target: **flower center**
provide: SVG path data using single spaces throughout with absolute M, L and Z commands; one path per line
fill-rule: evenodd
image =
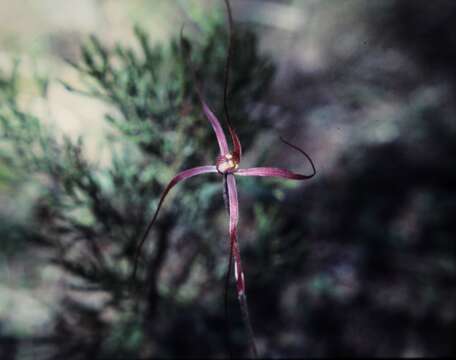
M 228 153 L 229 154 L 222 155 L 217 158 L 216 165 L 217 171 L 222 174 L 232 173 L 236 171 L 237 171 L 238 167 L 239 167 L 238 160 L 234 158 L 232 154 Z

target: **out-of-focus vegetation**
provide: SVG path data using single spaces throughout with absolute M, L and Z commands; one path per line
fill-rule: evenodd
M 183 58 L 178 39 L 167 45 L 152 46 L 146 33 L 137 26 L 135 30 L 139 51 L 119 44 L 110 49 L 93 36 L 83 48 L 81 62 L 71 64 L 83 77 L 79 88 L 63 83 L 68 90 L 107 103 L 111 107 L 105 118 L 116 131 L 110 134 L 112 161 L 105 167 L 87 159 L 82 136 L 75 140 L 49 127 L 21 106 L 18 100 L 19 67 L 2 79 L 3 102 L 0 117 L 2 132 L 2 166 L 14 170 L 23 182 L 41 183 L 21 232 L 30 231 L 29 245 L 46 250 L 46 260 L 65 272 L 63 296 L 53 323 L 54 330 L 38 335 L 40 341 L 59 344 L 48 353 L 61 358 L 86 356 L 120 358 L 142 355 L 217 354 L 223 350 L 222 282 L 226 267 L 227 241 L 213 241 L 227 237 L 223 228 L 224 210 L 220 183 L 210 176 L 190 181 L 175 193 L 156 225 L 148 248 L 143 254 L 140 277 L 135 284 L 131 276 L 135 249 L 165 185 L 179 169 L 214 163 L 217 153 L 211 128 L 202 117 L 189 71 Z M 270 60 L 258 54 L 256 36 L 241 29 L 236 47 L 244 54 L 234 59 L 233 66 L 231 106 L 236 125 L 243 121 L 240 133 L 248 147 L 254 135 L 268 126 L 268 115 L 258 113 L 262 121 L 254 125 L 247 114 L 261 93 L 268 88 L 273 70 Z M 206 31 L 194 45 L 194 62 L 211 104 L 220 111 L 227 35 L 224 26 L 217 17 L 206 21 Z M 179 323 L 185 319 L 201 318 L 202 322 L 188 321 L 188 334 L 198 324 L 206 324 L 196 333 L 207 342 L 207 347 L 193 348 L 183 336 L 185 325 Z M 184 341 L 184 345 L 176 347 L 174 341 Z M 18 237 L 12 229 L 5 234 Z
M 279 148 L 269 135 L 278 130 L 301 143 L 316 159 L 319 176 L 302 186 L 259 179 L 240 179 L 241 222 L 240 233 L 251 313 L 260 352 L 267 356 L 387 356 L 448 355 L 455 352 L 453 337 L 456 332 L 456 255 L 454 214 L 456 210 L 456 124 L 452 38 L 455 3 L 442 0 L 431 11 L 427 1 L 410 2 L 387 0 L 372 4 L 360 1 L 291 3 L 287 9 L 297 17 L 310 13 L 308 21 L 296 27 L 289 51 L 272 29 L 264 28 L 266 47 L 280 49 L 277 81 L 271 84 L 274 67 L 270 58 L 262 55 L 250 25 L 238 25 L 229 106 L 250 164 L 300 164 Z M 227 225 L 220 184 L 212 175 L 192 179 L 173 190 L 144 250 L 137 282 L 132 284 L 130 274 L 136 244 L 157 203 L 161 190 L 178 170 L 215 161 L 216 142 L 202 114 L 176 38 L 159 46 L 152 45 L 145 31 L 136 26 L 136 43 L 110 46 L 94 36 L 86 41 L 79 59 L 70 62 L 81 80 L 61 82 L 71 92 L 105 104 L 110 159 L 101 163 L 88 154 L 84 138 L 75 139 L 49 124 L 43 113 L 36 115 L 22 98 L 21 64 L 0 73 L 0 212 L 1 264 L 0 329 L 0 358 L 124 358 L 166 356 L 227 356 L 223 294 L 228 252 Z M 191 34 L 194 61 L 208 101 L 220 115 L 226 39 L 223 11 L 211 16 L 200 16 L 200 31 Z M 235 297 L 230 296 L 230 340 L 235 353 L 246 354 L 246 341 Z M 51 309 L 36 328 L 22 328 L 13 324 L 19 308 L 39 317 L 38 307 Z M 46 99 L 49 82 L 41 75 L 33 90 Z M 40 302 L 15 305 L 20 292 Z M 285 4 L 269 2 L 263 13 L 273 4 L 275 17 Z M 247 2 L 234 3 L 238 15 Z M 46 291 L 29 290 L 39 283 Z M 300 46 L 315 53 L 301 55 Z M 317 53 L 326 55 L 316 64 Z

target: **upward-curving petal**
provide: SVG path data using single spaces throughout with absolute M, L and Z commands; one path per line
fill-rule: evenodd
M 182 26 L 180 35 L 181 41 L 181 49 L 183 53 L 183 57 L 185 62 L 189 68 L 191 76 L 195 85 L 195 89 L 202 106 L 203 111 L 206 117 L 209 121 L 215 133 L 219 147 L 221 155 L 229 154 L 229 150 L 224 132 L 219 120 L 214 114 L 207 104 L 205 100 L 199 83 L 197 79 L 195 70 L 193 64 L 191 60 L 191 45 L 189 41 L 184 37 L 183 32 L 183 28 Z
M 242 149 L 240 141 L 237 135 L 237 134 L 229 122 L 228 124 L 228 129 L 230 133 L 232 139 L 233 145 L 233 155 L 235 156 L 237 161 L 239 162 L 242 155 Z
M 162 204 L 170 190 L 177 184 L 181 181 L 192 177 L 198 175 L 208 173 L 217 173 L 216 166 L 209 165 L 192 168 L 185 170 L 177 174 L 168 184 L 163 192 L 161 196 L 156 210 L 143 235 L 137 247 L 135 258 L 133 273 L 133 279 L 136 277 L 137 263 L 141 249 L 150 231 L 158 216 Z
M 306 180 L 311 178 L 316 175 L 316 169 L 312 159 L 308 154 L 298 147 L 292 144 L 281 138 L 281 141 L 291 147 L 305 156 L 310 163 L 312 168 L 312 173 L 308 175 L 301 174 L 293 172 L 287 169 L 272 167 L 259 167 L 240 169 L 234 174 L 241 176 L 253 176 L 268 177 L 266 176 L 284 178 L 294 180 Z
M 228 15 L 229 35 L 228 52 L 226 61 L 225 65 L 224 78 L 224 86 L 223 101 L 225 118 L 225 122 L 228 127 L 232 141 L 233 145 L 233 155 L 239 163 L 242 153 L 241 144 L 237 135 L 234 129 L 231 124 L 228 106 L 228 86 L 229 82 L 230 66 L 232 54 L 234 36 L 233 29 L 233 22 L 231 8 L 228 1 L 224 1 L 226 6 Z
M 222 156 L 230 152 L 229 150 L 226 138 L 222 127 L 218 119 L 211 110 L 205 101 L 200 91 L 197 91 L 199 97 L 201 102 L 203 111 L 206 117 L 209 121 L 215 133 L 220 150 Z

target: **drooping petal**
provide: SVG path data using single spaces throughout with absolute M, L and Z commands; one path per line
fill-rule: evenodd
M 227 181 L 228 196 L 229 210 L 229 226 L 230 242 L 231 244 L 235 270 L 234 273 L 236 280 L 238 296 L 239 296 L 245 293 L 245 283 L 240 256 L 240 253 L 237 238 L 237 229 L 239 217 L 238 204 L 238 198 L 236 182 L 235 178 L 232 174 L 228 174 L 226 179 Z
M 156 210 L 143 235 L 137 247 L 135 258 L 134 267 L 132 276 L 135 280 L 137 268 L 137 264 L 141 249 L 150 231 L 158 216 L 162 204 L 170 190 L 177 184 L 181 181 L 192 177 L 198 175 L 208 173 L 216 173 L 217 171 L 215 166 L 209 165 L 207 166 L 202 166 L 189 169 L 183 171 L 174 176 L 168 184 L 164 190 L 161 196 Z
M 231 173 L 226 175 L 226 181 L 228 193 L 229 213 L 230 220 L 229 225 L 231 253 L 234 261 L 234 273 L 236 281 L 238 299 L 244 323 L 246 327 L 251 350 L 254 357 L 257 358 L 258 354 L 257 348 L 255 342 L 255 338 L 250 318 L 246 294 L 244 273 L 243 271 L 237 237 L 237 229 L 239 217 L 238 204 L 238 197 L 235 177 Z

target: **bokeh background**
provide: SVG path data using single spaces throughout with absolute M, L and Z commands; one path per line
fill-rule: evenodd
M 173 190 L 144 251 L 138 280 L 130 279 L 135 245 L 155 208 L 160 192 L 177 170 L 211 161 L 216 155 L 216 143 L 201 114 L 190 77 L 176 40 L 182 27 L 194 44 L 192 56 L 207 99 L 221 115 L 223 68 L 226 51 L 225 12 L 221 0 L 147 0 L 0 1 L 0 6 L 0 313 L 0 359 L 63 359 L 204 356 L 228 357 L 229 349 L 236 355 L 248 355 L 247 340 L 232 286 L 230 291 L 228 320 L 224 314 L 224 278 L 228 261 L 227 218 L 217 177 L 193 179 Z M 245 150 L 244 165 L 273 165 L 308 170 L 302 157 L 277 141 L 280 135 L 303 147 L 314 159 L 319 175 L 302 184 L 262 179 L 240 179 L 240 236 L 252 321 L 260 354 L 271 357 L 378 356 L 438 356 L 455 354 L 456 314 L 456 191 L 456 126 L 455 119 L 456 3 L 451 0 L 428 1 L 296 0 L 232 0 L 236 29 L 230 107 Z

